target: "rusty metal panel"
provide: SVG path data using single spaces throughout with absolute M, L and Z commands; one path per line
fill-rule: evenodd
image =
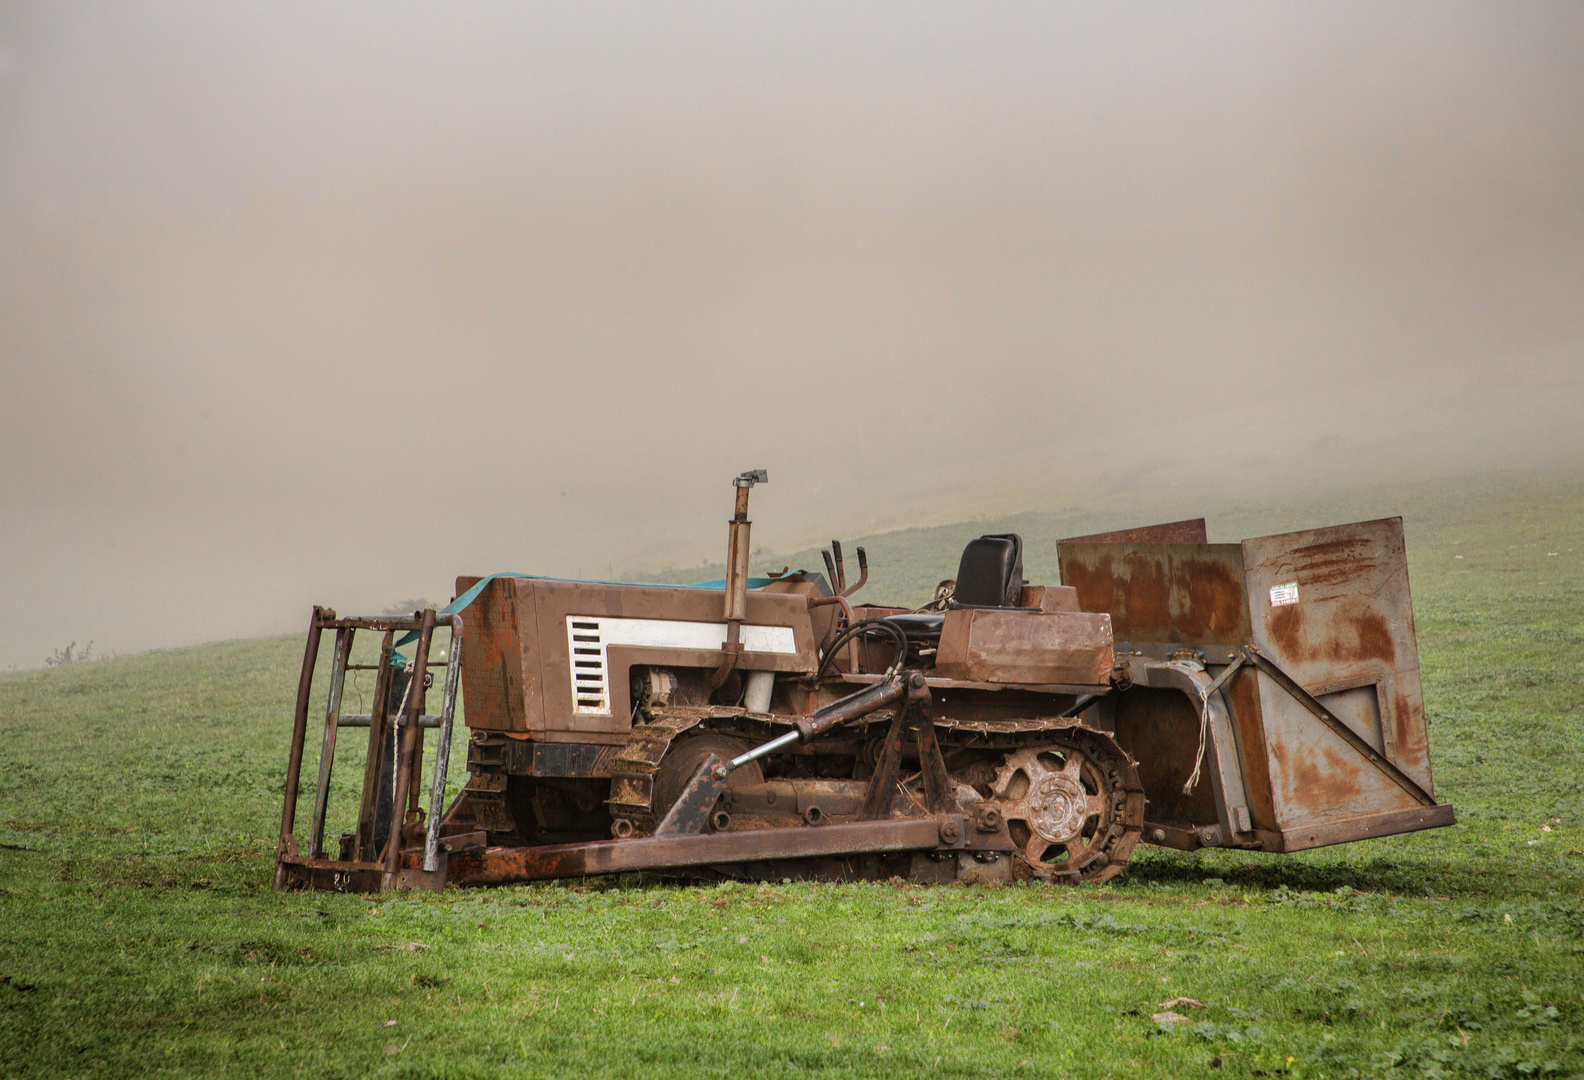
M 1270 671 L 1240 671 L 1225 689 L 1254 828 L 1287 850 L 1441 822 L 1419 802 L 1429 800 L 1430 768 L 1401 520 L 1390 519 L 1248 540 L 1240 545 L 1063 542 L 1058 549 L 1063 582 L 1076 587 L 1084 611 L 1110 611 L 1118 643 L 1195 646 L 1252 644 L 1276 666 Z M 1153 709 L 1120 717 L 1119 738 L 1142 760 L 1161 751 L 1175 759 L 1194 727 L 1186 717 Z M 1182 819 L 1198 823 L 1207 807 L 1165 791 L 1179 770 L 1160 762 L 1145 784 L 1153 799 Z M 1347 727 L 1339 734 L 1314 712 L 1316 703 Z M 1356 734 L 1363 744 L 1348 745 L 1345 732 Z
M 519 611 L 523 599 L 527 599 L 531 629 L 532 591 L 524 598 L 515 579 L 499 578 L 489 583 L 467 609 L 468 631 L 463 643 L 462 686 L 467 725 L 474 729 L 521 732 L 537 727 L 542 710 L 537 686 L 532 675 L 526 680 L 523 667 L 524 643 L 521 639 Z M 455 585 L 459 596 L 481 579 L 477 577 L 459 577 Z
M 1245 793 L 1254 829 L 1268 836 L 1279 832 L 1271 779 L 1271 761 L 1260 704 L 1261 682 L 1258 672 L 1245 667 L 1232 675 L 1221 691 L 1228 708 L 1243 769 Z M 1219 674 L 1224 668 L 1210 668 L 1212 674 Z
M 1266 656 L 1366 742 L 1425 790 L 1432 790 L 1427 737 L 1401 518 L 1393 518 L 1246 540 L 1242 546 L 1253 642 Z M 1378 815 L 1424 811 L 1411 794 L 1355 751 L 1267 675 L 1260 676 L 1260 708 L 1269 751 L 1270 781 L 1278 827 L 1289 836 L 1289 846 L 1310 846 L 1315 828 Z
M 1283 851 L 1291 852 L 1335 844 L 1455 825 L 1455 810 L 1449 803 L 1432 806 L 1419 806 L 1409 810 L 1392 811 L 1291 829 L 1283 833 Z
M 1207 544 L 1208 540 L 1205 518 L 1200 518 L 1069 538 L 1058 542 L 1065 544 L 1088 543 L 1144 543 Z
M 716 628 L 719 642 L 726 638 L 722 590 L 658 585 L 630 585 L 537 579 L 535 583 L 538 636 L 543 645 L 539 663 L 547 733 L 572 732 L 591 741 L 619 736 L 630 729 L 629 668 L 637 663 L 694 668 L 715 668 L 721 655 L 718 644 L 705 648 L 625 644 L 609 646 L 604 653 L 609 709 L 592 712 L 576 708 L 572 691 L 572 660 L 568 650 L 568 621 L 584 615 L 593 620 L 645 620 Z M 816 663 L 815 643 L 806 598 L 799 594 L 748 592 L 745 637 L 749 645 L 740 655 L 737 666 L 743 670 L 767 670 L 802 673 L 812 671 Z M 760 628 L 773 628 L 792 642 L 788 652 L 755 651 L 753 634 Z
M 1080 606 L 1076 590 L 1068 586 L 1030 585 L 1025 584 L 1022 589 L 1018 604 L 1018 608 L 1030 608 L 1048 612 L 1078 612 L 1082 610 Z
M 961 609 L 946 612 L 934 672 L 939 678 L 989 682 L 1035 684 L 1105 684 L 1113 667 L 1111 622 L 1107 615 L 1016 609 Z
M 479 627 L 465 639 L 463 681 L 468 723 L 473 729 L 528 733 L 537 738 L 585 738 L 595 742 L 617 740 L 628 729 L 631 710 L 627 668 L 634 663 L 703 668 L 719 664 L 719 647 L 611 646 L 605 653 L 606 671 L 602 686 L 610 706 L 596 711 L 574 708 L 568 622 L 580 616 L 720 626 L 719 640 L 725 640 L 721 590 L 502 577 L 490 582 L 468 608 L 469 625 Z M 744 651 L 738 664 L 743 670 L 812 671 L 815 663 L 815 639 L 804 595 L 753 591 L 747 596 L 748 634 L 769 626 L 791 643 L 779 652 Z M 459 595 L 480 578 L 458 578 Z
M 1083 611 L 1109 613 L 1116 642 L 1182 642 L 1231 645 L 1246 643 L 1251 629 L 1243 579 L 1243 548 L 1234 544 L 1097 543 L 1065 541 L 1057 546 L 1062 583 L 1076 588 Z
M 827 825 L 819 828 L 797 827 L 522 848 L 494 848 L 451 856 L 450 880 L 461 885 L 493 884 L 741 862 L 963 847 L 968 828 L 961 817 L 949 816 Z
M 1148 825 L 1166 824 L 1191 829 L 1219 822 L 1212 785 L 1204 781 L 1185 793 L 1185 783 L 1194 768 L 1200 722 L 1196 703 L 1177 691 L 1133 687 L 1116 697 L 1114 722 L 1116 739 L 1138 762 L 1139 777 L 1148 798 Z

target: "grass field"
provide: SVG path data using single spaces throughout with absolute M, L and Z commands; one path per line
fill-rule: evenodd
M 1398 494 L 1406 518 L 1438 795 L 1458 805 L 1458 827 L 1289 856 L 1141 851 L 1122 880 L 1104 887 L 682 886 L 634 879 L 405 896 L 280 895 L 269 887 L 299 640 L 236 642 L 0 676 L 0 1076 L 196 1075 L 423 1076 L 993 1076 L 1566 1077 L 1584 1072 L 1584 476 L 1492 478 Z M 994 529 L 994 521 L 872 540 L 898 591 L 950 574 L 961 536 Z M 1230 506 L 1211 526 L 1216 539 L 1381 513 L 1390 492 L 1350 503 Z M 1042 545 L 1073 519 L 1029 514 L 1015 523 L 1030 539 L 1030 577 L 1053 577 Z M 1150 1018 L 1174 997 L 1188 1021 L 1167 1030 Z M 344 806 L 355 777 L 344 769 L 335 796 Z

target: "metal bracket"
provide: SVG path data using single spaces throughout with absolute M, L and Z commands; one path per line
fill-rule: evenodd
M 930 690 L 924 680 L 910 678 L 904 707 L 891 724 L 866 791 L 860 815 L 861 820 L 879 820 L 888 816 L 894 804 L 901 777 L 901 759 L 906 739 L 911 734 L 917 746 L 926 805 L 931 814 L 943 814 L 955 808 L 954 789 L 943 761 L 930 715 Z
M 1252 832 L 1253 821 L 1248 806 L 1240 748 L 1235 736 L 1221 689 L 1232 669 L 1213 680 L 1197 660 L 1178 660 L 1164 661 L 1136 655 L 1127 661 L 1126 670 L 1132 683 L 1144 687 L 1178 690 L 1194 704 L 1196 716 L 1207 711 L 1209 734 L 1203 753 L 1209 758 L 1211 780 L 1222 838 Z
M 1357 752 L 1422 805 L 1436 806 L 1433 796 L 1337 717 L 1254 645 L 1250 644 L 1244 647 L 1243 654 L 1287 693 Z
M 731 770 L 727 763 L 712 753 L 701 762 L 687 786 L 653 831 L 656 836 L 696 835 L 702 832 L 718 799 L 723 791 Z

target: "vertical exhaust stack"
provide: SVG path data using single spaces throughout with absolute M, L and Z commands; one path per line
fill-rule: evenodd
M 746 616 L 748 567 L 750 547 L 750 522 L 747 516 L 750 489 L 755 483 L 768 483 L 767 470 L 758 469 L 742 472 L 733 482 L 736 492 L 734 517 L 730 521 L 724 599 L 724 619 L 727 625 L 727 640 L 722 644 L 723 657 L 720 665 L 708 680 L 711 688 L 718 688 L 731 673 L 742 650 L 741 625 Z

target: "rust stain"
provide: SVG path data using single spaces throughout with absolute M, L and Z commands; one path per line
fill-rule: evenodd
M 1390 665 L 1396 658 L 1396 647 L 1389 623 L 1384 617 L 1373 611 L 1366 611 L 1352 618 L 1358 642 L 1358 656 L 1362 658 L 1378 659 Z
M 1397 692 L 1392 695 L 1390 708 L 1394 734 L 1394 755 L 1400 767 L 1412 775 L 1419 775 L 1418 770 L 1424 769 L 1428 751 L 1427 731 L 1421 703 L 1416 699 L 1402 692 Z
M 1223 563 L 1206 560 L 1193 560 L 1185 563 L 1189 619 L 1180 624 L 1189 640 L 1201 640 L 1208 636 L 1220 638 L 1237 633 L 1243 624 L 1246 611 L 1243 582 Z
M 1207 543 L 1208 539 L 1205 518 L 1199 518 L 1063 539 L 1060 543 L 1172 543 L 1176 544 Z
M 1271 611 L 1267 624 L 1270 636 L 1283 658 L 1306 659 L 1306 652 L 1302 647 L 1302 639 L 1301 634 L 1304 616 L 1300 605 L 1288 605 Z
M 1256 828 L 1275 828 L 1274 798 L 1272 792 L 1270 755 L 1273 748 L 1268 745 L 1264 730 L 1258 692 L 1258 675 L 1252 669 L 1236 673 L 1223 690 L 1243 753 L 1246 794 Z
M 1373 564 L 1365 564 L 1358 560 L 1351 560 L 1331 565 L 1322 565 L 1308 564 L 1292 571 L 1291 576 L 1297 577 L 1311 589 L 1327 586 L 1342 586 L 1355 583 L 1374 569 Z
M 1121 597 L 1122 617 L 1130 629 L 1145 630 L 1162 630 L 1172 625 L 1171 589 L 1164 567 L 1159 561 L 1130 555 L 1125 561 L 1125 591 Z
M 1270 744 L 1269 750 L 1270 756 L 1285 773 L 1289 763 L 1289 755 L 1285 743 L 1278 741 Z
M 1390 624 L 1385 617 L 1373 610 L 1352 611 L 1332 621 L 1335 632 L 1322 635 L 1318 643 L 1312 644 L 1305 638 L 1306 616 L 1302 605 L 1291 605 L 1271 610 L 1267 624 L 1270 636 L 1284 660 L 1297 663 L 1324 660 L 1335 662 L 1379 661 L 1389 666 L 1396 661 L 1396 644 Z
M 1061 567 L 1063 584 L 1073 587 L 1078 592 L 1080 611 L 1096 613 L 1112 613 L 1114 625 L 1117 617 L 1113 599 L 1113 589 L 1117 586 L 1112 567 L 1112 557 L 1108 554 L 1095 556 L 1092 564 L 1082 559 L 1076 558 L 1064 560 Z
M 1350 761 L 1338 755 L 1329 747 L 1320 750 L 1323 763 L 1305 754 L 1292 761 L 1289 773 L 1291 782 L 1290 787 L 1300 805 L 1309 810 L 1320 810 L 1348 806 L 1359 801 L 1363 793 L 1356 771 L 1357 759 Z
M 1063 552 L 1061 562 L 1063 583 L 1076 588 L 1083 611 L 1111 613 L 1115 633 L 1121 639 L 1225 643 L 1244 641 L 1248 632 L 1248 615 L 1241 570 L 1224 558 L 1197 555 L 1198 545 L 1151 545 L 1142 550 L 1122 545 L 1105 545 Z
M 1331 805 L 1345 806 L 1358 801 L 1363 794 L 1363 788 L 1357 778 L 1361 759 L 1351 754 L 1343 757 L 1330 747 L 1321 750 L 1326 764 L 1325 779 L 1320 789 Z
M 506 580 L 498 579 L 489 584 L 468 608 L 469 630 L 464 639 L 461 684 L 463 703 L 470 727 L 491 730 L 525 729 L 521 697 L 515 690 L 513 675 L 520 671 L 521 648 L 514 610 L 507 590 L 512 584 Z M 478 581 L 477 577 L 459 577 L 456 584 L 459 596 Z
M 1375 546 L 1372 537 L 1345 536 L 1334 539 L 1319 541 L 1291 549 L 1289 554 L 1291 558 L 1310 560 L 1318 563 L 1328 559 L 1338 561 L 1356 559 L 1360 550 Z
M 1335 539 L 1320 541 L 1287 551 L 1272 559 L 1268 559 L 1261 565 L 1281 567 L 1278 576 L 1283 578 L 1296 577 L 1308 588 L 1345 585 L 1374 577 L 1379 568 L 1379 546 L 1372 537 L 1344 536 Z

